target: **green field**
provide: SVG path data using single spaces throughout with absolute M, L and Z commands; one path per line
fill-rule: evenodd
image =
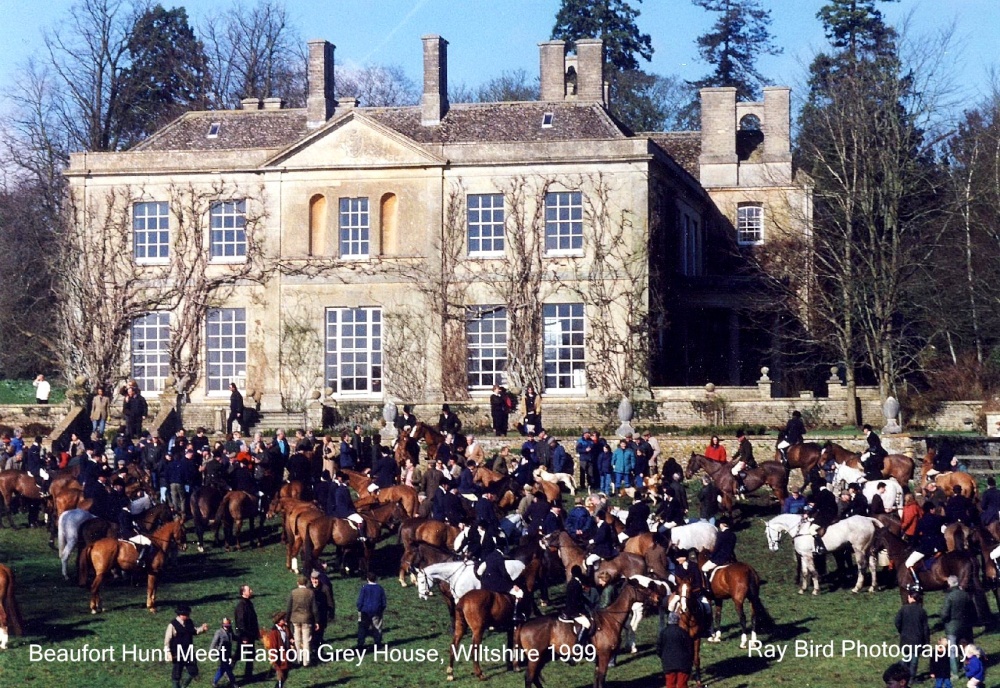
M 32 380 L 20 379 L 0 379 L 0 404 L 34 404 L 36 399 L 35 394 L 35 389 L 32 384 Z M 65 401 L 65 387 L 53 383 L 49 399 L 50 404 L 58 404 Z
M 201 555 L 191 546 L 165 576 L 159 592 L 161 612 L 153 616 L 143 609 L 144 589 L 117 582 L 104 586 L 105 613 L 93 617 L 88 611 L 88 592 L 62 581 L 58 561 L 42 530 L 0 530 L 0 561 L 15 569 L 19 599 L 29 627 L 27 636 L 13 639 L 10 648 L 0 655 L 1 685 L 116 687 L 169 686 L 169 664 L 121 661 L 121 646 L 159 649 L 175 603 L 191 603 L 195 623 L 209 622 L 214 633 L 223 615 L 232 615 L 239 584 L 249 581 L 257 592 L 256 606 L 263 625 L 273 611 L 282 610 L 296 577 L 284 568 L 283 552 L 272 523 L 265 548 L 229 554 L 213 548 Z M 782 663 L 752 656 L 739 649 L 739 631 L 734 610 L 727 601 L 724 611 L 724 644 L 703 646 L 702 661 L 707 678 L 716 686 L 881 686 L 880 675 L 893 660 L 840 657 L 840 642 L 846 639 L 868 644 L 896 641 L 893 619 L 900 601 L 895 590 L 852 595 L 847 588 L 831 591 L 825 584 L 820 598 L 795 595 L 792 551 L 787 540 L 777 554 L 766 551 L 762 512 L 743 520 L 739 536 L 738 556 L 756 566 L 766 581 L 761 594 L 779 627 L 760 639 L 790 646 Z M 385 639 L 395 648 L 435 648 L 446 658 L 448 621 L 444 604 L 439 598 L 421 602 L 413 586 L 402 590 L 394 578 L 401 552 L 398 545 L 383 543 L 374 561 L 389 599 Z M 444 664 L 373 663 L 370 658 L 361 666 L 334 663 L 292 671 L 287 686 L 423 686 L 445 684 Z M 649 619 L 640 628 L 640 653 L 622 656 L 608 675 L 610 686 L 663 686 L 654 649 L 656 619 Z M 356 630 L 354 606 L 360 581 L 335 577 L 334 590 L 339 610 L 337 622 L 327 630 L 326 640 L 337 648 L 353 647 Z M 116 661 L 75 664 L 31 662 L 28 647 L 33 643 L 48 648 L 114 648 Z M 547 686 L 591 686 L 592 666 L 549 665 L 542 676 Z M 490 683 L 498 688 L 523 686 L 522 674 L 506 672 L 501 664 L 484 665 Z M 813 647 L 834 641 L 835 658 L 794 658 L 795 643 Z M 977 630 L 977 639 L 991 658 L 1000 655 L 998 636 Z M 929 593 L 926 600 L 934 633 L 943 593 Z M 457 685 L 477 685 L 468 664 L 457 665 Z M 201 661 L 201 676 L 193 685 L 209 686 L 216 666 Z M 504 643 L 503 635 L 490 635 L 486 643 L 494 648 Z M 207 649 L 212 633 L 199 636 L 195 646 Z M 273 680 L 254 684 L 274 686 Z

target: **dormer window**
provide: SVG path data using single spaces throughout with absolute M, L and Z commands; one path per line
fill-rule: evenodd
M 554 113 L 550 112 L 543 113 L 542 128 L 551 128 L 553 121 L 554 117 Z
M 211 139 L 218 138 L 219 133 L 220 129 L 220 122 L 211 122 L 207 135 L 207 138 Z

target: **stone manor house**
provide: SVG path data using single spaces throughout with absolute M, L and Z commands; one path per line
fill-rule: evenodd
M 206 273 L 228 268 L 258 251 L 267 279 L 241 282 L 214 302 L 203 324 L 203 371 L 190 401 L 225 406 L 231 380 L 254 398 L 266 414 L 321 395 L 322 404 L 380 404 L 389 399 L 421 403 L 456 400 L 455 373 L 466 399 L 484 401 L 494 383 L 508 383 L 509 354 L 528 361 L 515 385 L 530 381 L 532 366 L 547 398 L 595 402 L 619 398 L 625 386 L 639 399 L 650 385 L 755 384 L 761 365 L 779 366 L 769 358 L 771 323 L 747 315 L 746 298 L 753 282 L 741 269 L 750 253 L 785 233 L 809 235 L 812 192 L 792 168 L 789 88 L 766 87 L 762 103 L 737 102 L 734 88 L 703 89 L 701 132 L 631 132 L 609 115 L 601 40 L 579 40 L 571 54 L 562 40 L 540 43 L 540 98 L 537 102 L 449 103 L 446 41 L 438 36 L 423 36 L 423 100 L 413 107 L 370 107 L 336 90 L 333 44 L 310 40 L 307 106 L 289 110 L 279 99 L 246 99 L 239 110 L 188 112 L 128 152 L 75 154 L 66 173 L 73 193 L 98 207 L 113 190 L 130 189 L 133 257 L 138 265 L 153 266 L 175 260 L 179 231 L 178 189 L 217 189 L 219 196 L 207 208 Z M 135 321 L 124 369 L 155 397 L 169 374 L 168 342 L 182 305 L 170 311 L 153 311 Z M 624 381 L 643 356 L 649 356 L 649 380 Z

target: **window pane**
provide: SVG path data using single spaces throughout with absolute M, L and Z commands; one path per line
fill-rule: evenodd
M 367 323 L 381 323 L 381 310 L 377 308 L 360 308 L 354 309 L 332 308 L 326 310 L 325 379 L 335 394 L 381 392 L 381 326 Z M 341 199 L 341 208 L 345 202 L 353 199 Z
M 468 196 L 468 249 L 470 253 L 502 253 L 504 249 L 504 203 L 502 194 L 480 194 Z
M 131 333 L 131 353 L 132 375 L 143 392 L 157 392 L 162 391 L 165 378 L 169 376 L 169 313 L 157 312 L 135 319 L 132 324 Z
M 583 310 L 583 304 L 545 304 L 543 308 L 543 355 L 546 389 L 581 389 L 585 387 L 585 340 Z
M 583 247 L 582 202 L 582 192 L 554 192 L 546 194 L 546 216 L 545 243 L 546 251 L 581 251 Z
M 364 257 L 369 256 L 369 221 L 368 198 L 340 198 L 339 203 L 339 239 L 341 256 Z
M 468 308 L 466 317 L 467 363 L 468 385 L 470 389 L 490 389 L 496 384 L 505 384 L 504 373 L 506 366 L 506 336 L 507 318 L 506 309 L 500 306 L 477 306 Z
M 139 259 L 164 258 L 169 257 L 169 207 L 167 202 L 147 202 L 133 204 L 133 236 L 134 258 Z
M 208 392 L 227 392 L 230 383 L 246 375 L 246 313 L 244 308 L 211 309 L 207 316 L 206 330 L 208 334 L 206 341 L 208 365 L 206 387 Z
M 246 255 L 245 212 L 245 200 L 212 203 L 210 211 L 210 225 L 211 257 L 215 258 L 222 257 L 230 258 Z

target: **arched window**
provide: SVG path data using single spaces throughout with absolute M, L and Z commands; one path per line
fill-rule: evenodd
M 737 135 L 737 149 L 738 159 L 742 161 L 757 157 L 754 154 L 760 150 L 764 139 L 760 118 L 754 114 L 748 114 L 741 118 Z
M 397 255 L 400 249 L 398 239 L 397 229 L 398 221 L 397 215 L 398 205 L 397 196 L 392 193 L 387 193 L 382 196 L 380 204 L 380 243 L 382 255 Z
M 322 256 L 325 252 L 325 243 L 327 223 L 327 201 L 325 195 L 317 194 L 311 198 L 309 206 L 309 236 L 308 255 L 313 256 Z

